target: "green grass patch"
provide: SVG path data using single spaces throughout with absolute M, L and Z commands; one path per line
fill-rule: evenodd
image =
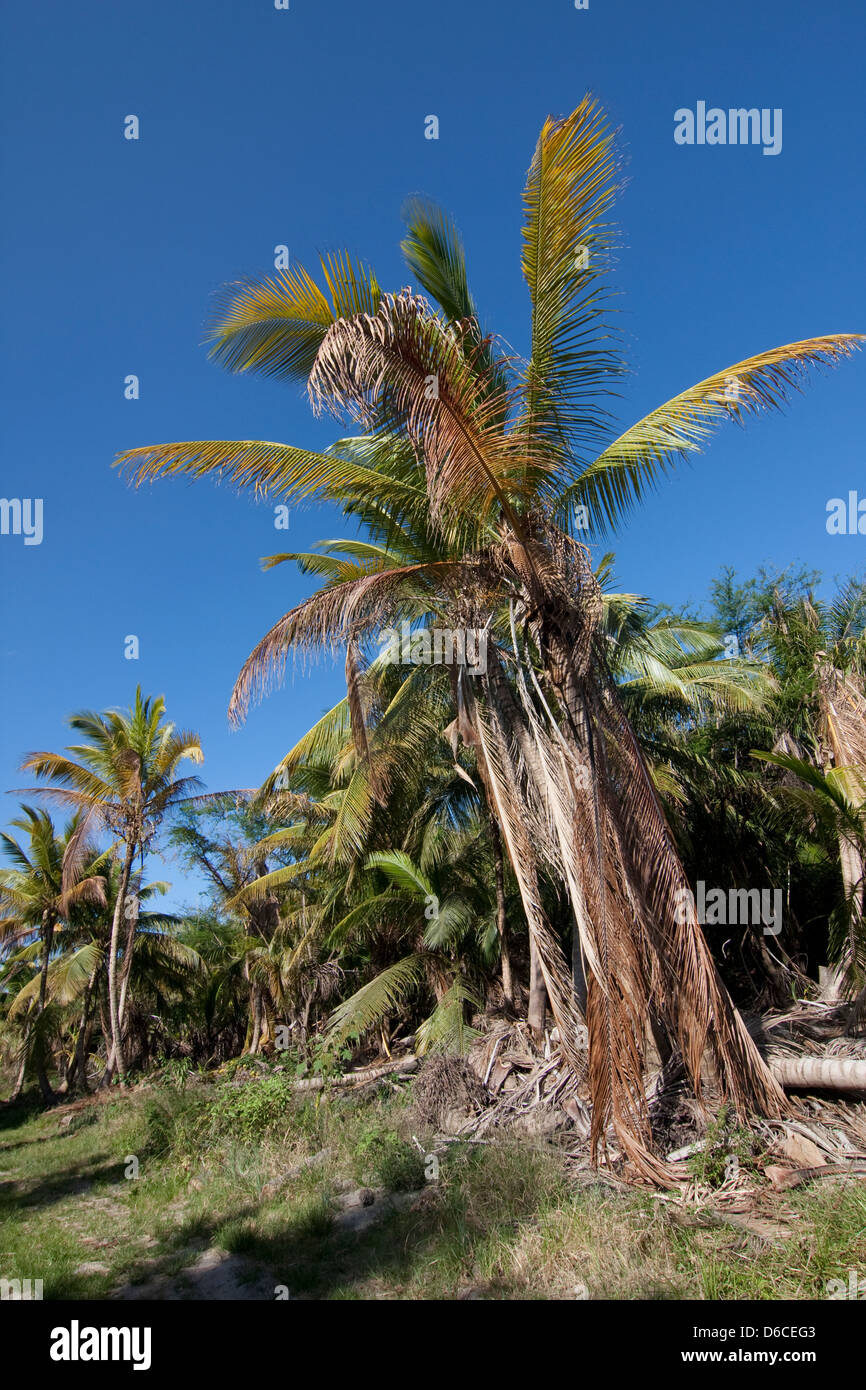
M 813 1299 L 826 1297 L 828 1280 L 866 1274 L 866 1192 L 862 1183 L 822 1184 L 781 1197 L 763 1196 L 754 1222 L 738 1225 L 710 1208 L 695 1209 L 598 1182 L 578 1186 L 557 1146 L 522 1138 L 481 1145 L 458 1142 L 440 1148 L 438 1178 L 425 1181 L 425 1155 L 433 1138 L 415 1124 L 407 1097 L 383 1086 L 351 1096 L 339 1091 L 297 1094 L 283 1074 L 272 1073 L 240 1085 L 187 1078 L 42 1112 L 30 1102 L 0 1114 L 0 1276 L 43 1279 L 45 1298 L 99 1298 L 129 1290 L 157 1290 L 152 1296 L 193 1296 L 186 1274 L 204 1252 L 223 1251 L 238 1272 L 240 1298 L 287 1285 L 292 1298 L 404 1298 Z M 723 1156 L 737 1150 L 742 1164 L 756 1160 L 724 1122 L 702 1156 L 701 1178 L 711 1186 L 724 1178 Z M 362 1186 L 377 1188 L 376 1221 L 355 1225 L 341 1214 L 348 1190 Z

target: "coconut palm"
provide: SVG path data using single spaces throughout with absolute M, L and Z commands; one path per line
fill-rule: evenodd
M 19 1012 L 27 1005 L 25 1028 L 21 1049 L 21 1064 L 11 1100 L 19 1098 L 34 1045 L 40 1038 L 40 1020 L 47 1006 L 49 969 L 57 933 L 70 921 L 76 908 L 84 904 L 105 905 L 105 878 L 100 871 L 103 866 L 87 853 L 87 845 L 82 833 L 83 813 L 76 813 L 62 835 L 58 835 L 49 813 L 24 805 L 21 816 L 11 823 L 28 837 L 27 847 L 8 833 L 0 833 L 0 843 L 13 867 L 0 869 L 0 944 L 6 952 L 15 948 L 21 961 L 34 953 L 27 943 L 36 942 L 40 960 L 39 974 L 15 996 Z M 36 1067 L 38 1083 L 44 1100 L 50 1102 L 53 1098 L 43 1056 L 38 1057 Z
M 166 720 L 164 698 L 143 698 L 139 687 L 129 711 L 81 712 L 69 718 L 69 726 L 84 737 L 84 742 L 67 747 L 66 755 L 35 751 L 27 756 L 21 766 L 52 784 L 41 791 L 83 810 L 82 826 L 96 823 L 115 835 L 122 848 L 120 888 L 115 901 L 108 957 L 108 974 L 111 1047 L 105 1074 L 106 1084 L 116 1072 L 122 1081 L 125 1074 L 123 1031 L 139 904 L 128 892 L 134 860 L 152 844 L 162 821 L 171 808 L 194 795 L 202 785 L 196 777 L 177 778 L 178 763 L 186 759 L 199 763 L 203 756 L 197 734 L 180 730 Z
M 522 268 L 531 296 L 530 357 L 520 364 L 484 332 L 468 286 L 463 248 L 450 220 L 423 201 L 410 204 L 404 252 L 412 275 L 438 306 L 411 290 L 385 295 L 368 269 L 343 255 L 323 261 L 324 290 L 300 267 L 264 283 L 232 288 L 214 331 L 214 355 L 232 369 L 306 381 L 312 407 L 361 424 L 363 440 L 319 454 L 266 441 L 203 441 L 137 448 L 120 457 L 137 481 L 173 473 L 224 476 L 257 494 L 293 500 L 314 496 L 359 509 L 371 493 L 434 540 L 434 556 L 394 564 L 386 546 L 281 619 L 256 648 L 238 679 L 230 710 L 236 718 L 292 651 L 345 645 L 350 702 L 355 702 L 359 648 L 423 604 L 456 628 L 489 632 L 487 670 L 479 680 L 455 668 L 455 741 L 471 747 L 506 846 L 566 1056 L 574 1068 L 582 1065 L 569 972 L 543 910 L 540 877 L 552 874 L 569 900 L 588 982 L 589 1071 L 596 1150 L 612 1121 L 620 1147 L 643 1172 L 667 1179 L 652 1152 L 643 1077 L 643 1043 L 650 996 L 697 1086 L 703 1052 L 710 1045 L 724 1090 L 739 1110 L 776 1110 L 784 1101 L 719 981 L 696 920 L 677 921 L 685 878 L 649 774 L 606 664 L 601 595 L 584 544 L 618 523 L 675 462 L 699 449 L 713 427 L 780 404 L 810 366 L 837 362 L 855 348 L 856 334 L 829 335 L 774 348 L 724 369 L 681 393 L 612 439 L 610 405 L 624 368 L 604 286 L 614 240 L 609 217 L 618 181 L 614 136 L 590 97 L 571 116 L 545 122 L 526 181 Z
M 205 806 L 186 808 L 169 832 L 168 841 L 180 854 L 184 863 L 199 870 L 208 881 L 213 909 L 222 918 L 234 919 L 235 935 L 222 939 L 222 947 L 213 958 L 226 979 L 238 969 L 245 980 L 249 1008 L 248 1049 L 253 1055 L 268 1041 L 275 1008 L 283 1001 L 279 968 L 280 946 L 285 944 L 285 929 L 296 905 L 287 902 L 284 890 L 282 903 L 270 883 L 271 860 L 284 865 L 289 857 L 280 844 L 265 839 L 272 826 L 268 816 L 246 796 L 233 795 L 222 799 L 216 796 Z M 263 885 L 262 890 L 245 896 L 243 891 L 253 885 Z

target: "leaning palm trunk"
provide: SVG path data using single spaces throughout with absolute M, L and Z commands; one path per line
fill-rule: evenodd
M 45 1011 L 47 996 L 48 973 L 55 930 L 55 920 L 47 911 L 43 916 L 42 954 L 40 977 L 40 987 L 36 1016 L 37 1020 Z M 37 1065 L 37 1080 L 43 1100 L 49 1103 L 54 1100 L 54 1093 L 46 1071 L 41 1053 Z
M 709 1046 L 723 1093 L 739 1112 L 779 1113 L 785 1096 L 763 1062 L 719 978 L 690 902 L 688 885 L 642 755 L 608 673 L 597 635 L 598 589 L 584 549 L 561 536 L 558 553 L 537 543 L 506 543 L 492 562 L 510 570 L 524 596 L 512 610 L 513 681 L 505 677 L 505 652 L 489 651 L 482 708 L 464 678 L 458 729 L 483 760 L 565 1052 L 573 1066 L 581 1066 L 575 999 L 563 953 L 544 919 L 537 883 L 542 865 L 562 884 L 570 900 L 587 982 L 588 1076 L 593 1103 L 592 1141 L 594 1152 L 604 1149 L 610 1123 L 620 1148 L 646 1177 L 666 1182 L 665 1168 L 653 1154 L 644 1073 L 646 1021 L 652 1009 L 679 1050 L 697 1093 L 704 1054 Z M 518 639 L 515 616 L 524 622 L 524 646 L 533 641 L 541 683 Z
M 118 1000 L 118 1019 L 121 1035 L 124 1030 L 128 1006 L 129 988 L 131 978 L 136 934 L 138 929 L 138 906 L 136 902 L 135 910 L 127 914 L 128 925 L 120 971 L 120 986 Z
M 80 1077 L 81 1088 L 86 1092 L 88 1091 L 87 1076 L 87 1059 L 91 1026 L 91 1004 L 100 964 L 96 963 L 85 988 L 73 1062 L 68 1080 L 70 1089 L 76 1077 Z

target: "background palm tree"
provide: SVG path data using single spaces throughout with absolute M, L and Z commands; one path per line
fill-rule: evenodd
M 138 914 L 138 903 L 128 892 L 134 859 L 150 846 L 167 811 L 201 789 L 197 777 L 177 778 L 177 768 L 181 760 L 203 761 L 199 738 L 193 732 L 177 730 L 165 717 L 164 698 L 143 698 L 139 687 L 129 711 L 85 712 L 73 715 L 68 722 L 86 741 L 67 747 L 67 755 L 39 752 L 28 754 L 21 767 L 52 783 L 43 793 L 75 805 L 83 810 L 82 827 L 95 822 L 111 832 L 122 846 L 121 878 L 114 909 L 108 955 L 108 981 L 111 1045 L 104 1078 L 107 1085 L 116 1071 L 123 1081 L 125 1068 L 122 1036 Z
M 40 1021 L 46 1010 L 49 968 L 56 935 L 62 922 L 69 923 L 76 907 L 86 903 L 102 906 L 105 902 L 105 880 L 90 856 L 82 832 L 83 814 L 77 813 L 59 837 L 49 813 L 24 805 L 21 816 L 11 823 L 28 837 L 27 847 L 8 833 L 0 833 L 0 844 L 13 867 L 0 869 L 0 941 L 6 951 L 17 947 L 19 964 L 33 954 L 27 943 L 36 939 L 40 962 L 38 976 L 15 996 L 20 1009 L 26 1001 L 27 1009 L 19 1072 L 10 1100 L 19 1098 L 36 1044 L 36 1071 L 41 1094 L 48 1103 L 53 1097 L 45 1063 L 45 1052 Z

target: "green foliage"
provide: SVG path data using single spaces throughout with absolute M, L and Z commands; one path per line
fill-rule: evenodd
M 401 1138 L 394 1130 L 384 1129 L 377 1125 L 365 1130 L 360 1137 L 356 1151 L 361 1179 L 372 1178 L 376 1184 L 392 1191 L 407 1191 L 419 1189 L 424 1186 L 424 1156 L 415 1145 Z
M 163 1064 L 161 1070 L 161 1078 L 164 1083 L 177 1089 L 183 1091 L 190 1077 L 195 1071 L 194 1062 L 188 1057 L 183 1056 L 170 1059 Z
M 754 1169 L 761 1149 L 753 1133 L 748 1129 L 737 1124 L 730 1106 L 724 1105 L 717 1116 L 707 1129 L 702 1150 L 690 1157 L 687 1167 L 697 1181 L 714 1189 L 720 1187 L 734 1172 Z
M 117 1124 L 114 1140 L 114 1149 L 119 1161 L 128 1154 L 135 1155 L 140 1161 L 147 1157 L 163 1159 L 197 1151 L 199 1130 L 204 1109 L 201 1099 L 171 1086 L 147 1091 L 138 1105 L 130 1106 L 127 1100 L 119 1098 L 106 1107 L 108 1119 Z
M 208 1115 L 208 1126 L 213 1135 L 222 1133 L 246 1141 L 272 1136 L 288 1129 L 296 1105 L 291 1081 L 282 1074 L 275 1074 L 256 1081 L 251 1081 L 241 1085 L 227 1085 L 221 1088 Z

